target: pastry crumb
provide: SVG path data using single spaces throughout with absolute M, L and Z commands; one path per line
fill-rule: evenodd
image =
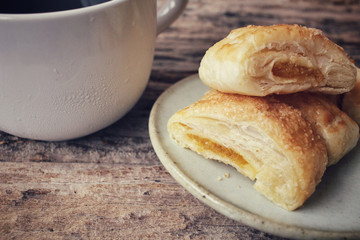
M 231 177 L 230 176 L 230 174 L 226 172 L 225 174 L 224 172 L 224 177 L 227 178 Z
M 222 181 L 224 179 L 221 177 L 217 177 L 217 181 Z

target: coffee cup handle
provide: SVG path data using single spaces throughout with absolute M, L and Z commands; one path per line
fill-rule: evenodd
M 157 16 L 157 34 L 159 34 L 163 31 L 172 23 L 176 20 L 185 8 L 188 1 L 189 0 L 167 0 L 164 4 L 159 10 Z

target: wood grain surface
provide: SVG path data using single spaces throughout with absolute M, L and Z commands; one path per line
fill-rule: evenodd
M 283 238 L 259 231 L 223 216 L 200 202 L 177 183 L 164 168 L 154 152 L 148 135 L 148 118 L 152 106 L 160 94 L 167 88 L 181 79 L 197 72 L 200 60 L 207 48 L 228 34 L 231 29 L 252 24 L 267 25 L 281 23 L 295 23 L 322 29 L 329 38 L 343 47 L 360 67 L 360 0 L 277 0 L 271 1 L 249 0 L 190 0 L 184 14 L 168 29 L 158 36 L 152 73 L 146 90 L 136 106 L 123 118 L 111 126 L 92 135 L 79 139 L 61 142 L 44 142 L 23 139 L 0 132 L 0 239 L 283 239 Z

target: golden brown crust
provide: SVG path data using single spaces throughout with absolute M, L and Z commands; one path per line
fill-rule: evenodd
M 284 94 L 302 91 L 310 91 L 337 94 L 347 92 L 353 87 L 356 77 L 356 69 L 354 64 L 341 47 L 331 41 L 319 30 L 312 28 L 308 28 L 297 25 L 275 25 L 273 26 L 250 26 L 233 30 L 228 36 L 214 45 L 207 51 L 200 64 L 199 73 L 201 80 L 210 87 L 224 92 L 258 96 L 265 96 L 273 93 Z
M 268 198 L 285 209 L 293 210 L 301 206 L 308 197 L 313 193 L 325 170 L 327 163 L 327 153 L 323 141 L 313 128 L 310 122 L 305 119 L 299 110 L 282 102 L 271 96 L 262 98 L 222 93 L 211 89 L 202 99 L 173 115 L 168 123 L 168 129 L 170 136 L 182 146 L 191 149 L 207 158 L 218 160 L 233 166 L 244 175 L 256 180 L 254 187 Z
M 307 120 L 312 123 L 313 127 L 325 142 L 328 154 L 328 165 L 336 164 L 343 156 L 356 146 L 359 136 L 359 127 L 350 117 L 339 109 L 333 101 L 326 96 L 320 94 L 310 93 L 299 93 L 295 94 L 274 96 L 276 99 L 301 111 L 303 117 Z

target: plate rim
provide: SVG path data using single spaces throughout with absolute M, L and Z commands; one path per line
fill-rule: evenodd
M 317 239 L 360 238 L 360 232 L 348 231 L 341 232 L 337 231 L 328 231 L 296 226 L 278 222 L 272 219 L 264 217 L 241 208 L 237 207 L 206 190 L 206 188 L 202 186 L 181 170 L 172 159 L 170 155 L 163 147 L 163 142 L 157 130 L 156 120 L 159 116 L 160 105 L 168 95 L 172 94 L 174 89 L 181 85 L 185 84 L 190 81 L 200 80 L 198 74 L 194 74 L 180 80 L 172 85 L 163 92 L 154 103 L 150 113 L 148 125 L 150 140 L 152 144 L 153 148 L 161 163 L 175 180 L 195 197 L 208 206 L 212 208 L 221 214 L 229 218 L 259 230 L 283 237 L 303 239 Z

